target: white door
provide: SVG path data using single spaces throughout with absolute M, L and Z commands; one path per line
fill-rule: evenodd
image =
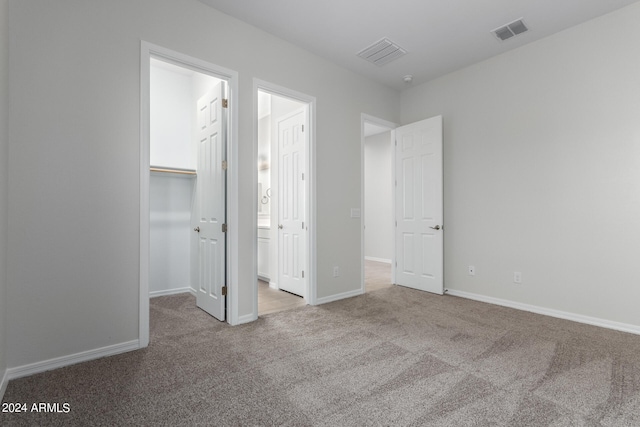
M 225 231 L 226 223 L 226 168 L 222 166 L 226 158 L 225 111 L 222 105 L 224 90 L 223 81 L 197 101 L 197 124 L 198 162 L 196 184 L 196 197 L 192 214 L 192 223 L 194 227 L 194 236 L 197 240 L 197 244 L 192 246 L 195 250 L 193 276 L 195 283 L 197 306 L 218 319 L 225 320 L 226 271 L 225 265 L 226 245 Z
M 278 152 L 278 285 L 280 289 L 306 298 L 306 281 L 305 274 L 307 227 L 305 216 L 306 194 L 305 195 L 306 150 L 308 138 L 307 111 L 305 107 L 276 120 Z
M 395 133 L 395 176 L 396 180 L 395 203 L 396 230 L 395 235 L 396 259 L 396 284 L 443 295 L 443 197 L 442 116 L 437 116 L 429 119 L 396 128 Z

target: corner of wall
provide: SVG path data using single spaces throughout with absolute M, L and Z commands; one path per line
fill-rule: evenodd
M 0 0 L 0 102 L 0 204 L 0 400 L 1 402 L 8 382 L 6 360 L 7 349 L 6 340 L 6 276 L 7 236 L 8 224 L 7 220 L 8 194 L 7 184 L 8 180 L 7 162 L 8 140 L 8 110 L 9 106 L 8 95 L 9 80 L 8 75 L 9 61 L 8 0 Z

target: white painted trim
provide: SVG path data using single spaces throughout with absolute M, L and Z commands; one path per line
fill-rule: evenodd
M 9 381 L 8 370 L 5 370 L 3 374 L 2 379 L 0 383 L 0 402 L 2 402 L 4 395 L 5 392 Z
M 257 320 L 258 318 L 258 316 L 252 313 L 242 316 L 241 315 L 238 319 L 238 325 L 252 322 Z
M 252 198 L 251 212 L 253 212 L 252 244 L 251 259 L 251 271 L 254 272 L 253 277 L 258 277 L 257 257 L 258 247 L 257 243 L 258 235 L 257 218 L 258 220 L 258 205 L 257 199 L 258 191 L 257 184 L 258 182 L 257 167 L 251 168 Z M 253 104 L 253 116 L 252 120 L 253 132 L 252 159 L 257 162 L 258 150 L 258 124 L 259 120 L 258 115 L 258 86 L 254 77 L 252 94 Z M 252 295 L 252 304 L 250 317 L 257 319 L 258 311 L 258 285 L 257 280 L 253 280 Z M 268 246 L 272 248 L 271 241 Z M 248 315 L 243 316 L 246 319 Z M 269 274 L 273 274 L 272 270 Z M 271 207 L 274 204 L 270 203 Z
M 55 369 L 87 361 L 93 360 L 139 349 L 141 347 L 138 340 L 134 340 L 127 342 L 113 345 L 69 355 L 8 369 L 7 372 L 8 379 L 11 380 Z
M 239 159 L 238 125 L 239 119 L 239 81 L 238 72 L 230 71 L 228 82 L 229 92 L 228 96 L 230 107 L 228 123 L 228 131 L 227 158 L 228 162 L 227 177 L 227 222 L 228 226 L 227 237 L 227 272 L 228 294 L 227 310 L 228 322 L 232 325 L 240 324 L 239 315 L 239 262 L 240 258 L 239 247 Z
M 279 288 L 278 284 L 274 281 L 269 281 L 269 287 L 273 289 L 279 290 Z
M 386 259 L 373 257 L 365 256 L 365 260 L 373 261 L 378 262 L 390 264 L 392 263 L 392 260 L 390 259 Z
M 312 96 L 262 80 L 253 78 L 253 102 L 254 106 L 253 125 L 253 159 L 257 158 L 258 140 L 257 124 L 258 120 L 258 99 L 257 94 L 259 90 L 298 101 L 307 105 L 309 121 L 309 140 L 307 150 L 307 163 L 308 179 L 305 184 L 307 197 L 306 210 L 309 230 L 307 242 L 307 257 L 306 264 L 308 268 L 307 273 L 308 277 L 305 302 L 310 305 L 317 305 L 317 266 L 316 243 L 317 230 L 316 223 L 316 98 Z M 255 222 L 253 234 L 252 266 L 254 273 L 254 277 L 257 276 L 257 221 Z M 258 310 L 258 289 L 256 280 L 253 291 L 253 311 L 256 321 Z M 257 218 L 257 186 L 253 185 L 253 206 L 254 218 Z M 253 170 L 253 183 L 257 182 L 257 170 Z
M 149 293 L 150 271 L 150 177 L 149 169 L 150 165 L 150 62 L 152 46 L 141 40 L 140 71 L 140 170 L 140 221 L 139 244 L 140 253 L 139 290 L 139 348 L 147 347 L 149 343 Z
M 190 287 L 184 287 L 182 288 L 177 288 L 165 290 L 157 291 L 153 291 L 149 292 L 149 297 L 152 298 L 163 296 L 173 295 L 177 294 L 190 292 L 195 294 L 195 291 Z
M 447 289 L 446 294 L 467 299 L 488 303 L 534 313 L 600 327 L 630 333 L 640 335 L 640 326 L 612 321 L 553 309 L 506 300 L 452 289 Z
M 139 321 L 139 342 L 141 348 L 149 345 L 149 272 L 150 264 L 149 229 L 149 185 L 150 139 L 149 131 L 150 61 L 151 56 L 158 57 L 165 61 L 219 78 L 226 81 L 229 90 L 228 97 L 230 108 L 228 126 L 227 159 L 228 163 L 227 176 L 227 258 L 227 322 L 232 325 L 238 324 L 239 292 L 239 257 L 238 244 L 239 236 L 238 159 L 238 73 L 234 71 L 145 41 L 141 41 L 140 113 L 140 264 Z
M 326 297 L 318 298 L 316 301 L 316 305 L 320 305 L 340 300 L 357 296 L 362 295 L 365 293 L 363 289 L 358 289 L 350 291 L 339 294 L 331 295 Z
M 396 276 L 397 256 L 396 231 L 397 218 L 396 217 L 396 196 L 397 198 L 395 180 L 397 179 L 396 174 L 396 132 L 395 129 L 391 131 L 391 139 L 390 143 L 392 144 L 391 153 L 391 160 L 392 164 L 391 166 L 392 174 L 391 172 L 392 186 L 392 202 L 393 206 L 392 211 L 392 221 L 391 226 L 393 231 L 392 236 L 393 234 L 391 273 L 391 281 L 393 284 L 397 284 Z
M 365 293 L 365 259 L 370 259 L 375 261 L 378 259 L 373 259 L 364 256 L 365 250 L 365 217 L 366 213 L 365 204 L 365 133 L 365 123 L 369 123 L 388 128 L 391 132 L 391 143 L 394 138 L 394 130 L 398 125 L 394 123 L 365 113 L 361 113 L 361 178 L 361 196 L 360 200 L 361 214 L 360 223 L 361 243 L 361 292 Z M 392 179 L 394 179 L 395 173 L 395 150 L 392 149 Z M 395 268 L 392 260 L 388 260 L 392 265 L 392 283 L 395 283 Z M 393 260 L 395 258 L 395 233 L 394 233 L 392 253 Z M 392 184 L 392 203 L 395 199 L 395 186 Z M 392 213 L 395 215 L 395 208 Z M 391 220 L 395 220 L 394 216 Z

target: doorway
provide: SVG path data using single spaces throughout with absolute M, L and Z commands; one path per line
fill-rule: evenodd
M 218 320 L 225 321 L 226 309 L 225 225 L 226 219 L 226 193 L 225 189 L 226 171 L 223 166 L 226 162 L 226 112 L 223 106 L 226 89 L 226 81 L 152 56 L 150 63 L 150 297 L 186 292 L 195 293 L 197 306 Z
M 394 257 L 393 224 L 393 149 L 391 132 L 395 128 L 394 124 L 368 116 L 363 116 L 362 123 L 362 162 L 363 166 L 362 181 L 363 206 L 362 219 L 363 228 L 362 233 L 362 248 L 363 258 L 362 262 L 363 292 L 369 292 L 390 287 L 393 283 L 392 276 L 392 261 Z
M 310 298 L 311 258 L 310 208 L 311 202 L 311 159 L 312 127 L 311 122 L 312 100 L 263 82 L 256 86 L 256 98 L 255 147 L 257 171 L 256 181 L 257 229 L 256 238 L 257 264 L 257 311 L 259 315 L 275 312 L 307 304 Z
M 366 290 L 366 278 L 372 275 L 367 273 L 365 266 L 372 261 L 387 262 L 387 258 L 375 259 L 370 245 L 366 247 L 366 240 L 377 240 L 383 234 L 366 219 L 372 210 L 375 215 L 379 209 L 376 197 L 387 200 L 392 210 L 392 221 L 388 221 L 388 214 L 379 227 L 384 230 L 391 229 L 391 243 L 387 234 L 384 245 L 392 247 L 390 262 L 391 283 L 442 295 L 444 291 L 443 258 L 444 227 L 443 222 L 443 116 L 437 116 L 399 127 L 374 117 L 363 114 L 361 119 L 362 129 L 362 146 L 361 153 L 363 176 L 362 180 L 363 214 L 362 247 L 362 293 Z M 379 142 L 384 149 L 391 151 L 391 195 L 384 194 L 384 182 L 369 181 L 375 192 L 366 192 L 367 154 L 365 128 L 370 135 L 392 129 L 388 146 L 384 135 Z M 389 162 L 385 157 L 384 161 L 369 164 L 369 168 L 385 169 Z M 367 233 L 367 227 L 375 229 L 372 233 Z M 389 222 L 389 228 L 384 226 L 384 222 Z
M 140 316 L 139 323 L 140 347 L 148 346 L 149 339 L 149 297 L 187 291 L 197 294 L 205 281 L 220 287 L 214 292 L 207 288 L 207 296 L 216 296 L 218 305 L 216 316 L 232 324 L 238 324 L 237 305 L 237 226 L 237 168 L 233 167 L 237 158 L 237 133 L 235 95 L 237 91 L 237 73 L 192 57 L 142 41 L 141 48 L 141 81 L 140 190 Z M 210 180 L 217 189 L 217 213 L 205 216 L 221 230 L 206 234 L 207 250 L 202 252 L 198 247 L 203 239 L 192 222 L 202 210 L 197 195 L 202 182 Z M 217 119 L 208 121 L 206 144 L 198 144 L 203 117 L 211 119 L 218 113 Z M 213 94 L 219 104 L 214 105 L 213 98 L 207 100 L 207 109 L 197 107 L 197 100 Z M 197 172 L 203 170 L 202 161 L 198 166 L 198 159 L 208 158 L 208 169 L 198 181 Z M 223 179 L 209 180 L 215 173 L 220 177 L 222 168 L 224 172 Z M 213 242 L 231 244 L 214 247 Z M 219 234 L 229 229 L 222 240 Z M 201 268 L 209 262 L 210 269 Z M 194 265 L 198 265 L 198 272 L 194 273 Z M 223 103 L 228 107 L 222 113 Z M 211 307 L 202 307 L 211 313 Z

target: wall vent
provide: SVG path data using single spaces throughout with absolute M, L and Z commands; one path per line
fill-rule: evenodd
M 406 54 L 407 51 L 386 38 L 384 38 L 359 52 L 357 55 L 362 58 L 378 66 L 382 66 Z
M 506 25 L 500 27 L 491 31 L 499 40 L 504 41 L 529 30 L 521 18 Z

